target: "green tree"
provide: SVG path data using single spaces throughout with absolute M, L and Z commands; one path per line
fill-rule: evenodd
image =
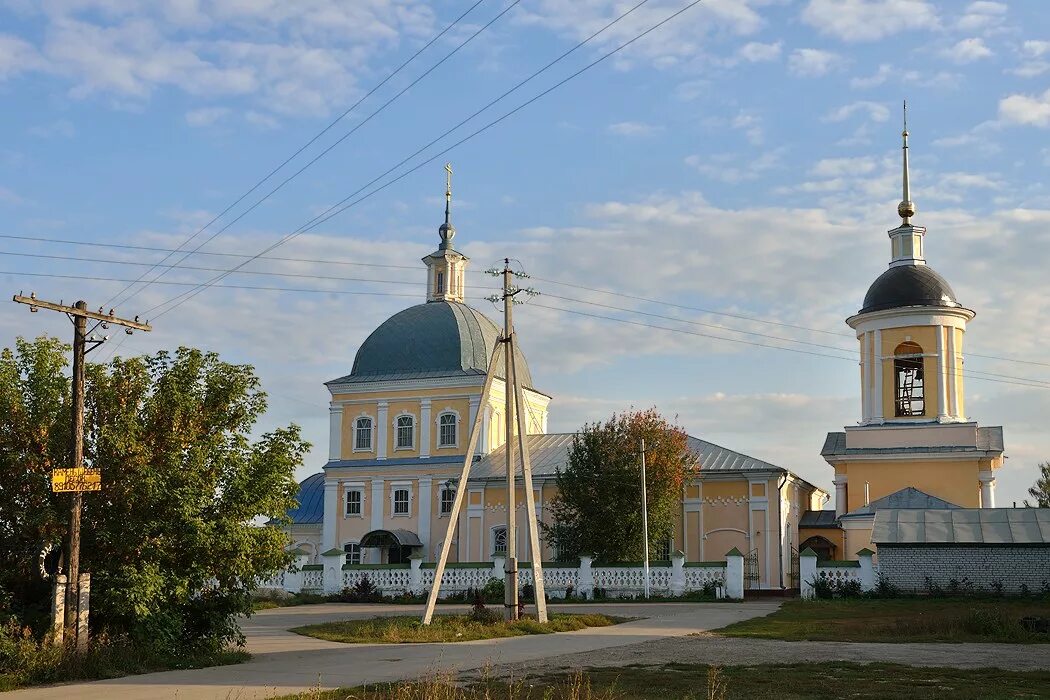
M 1035 500 L 1034 507 L 1045 508 L 1050 508 L 1050 462 L 1043 462 L 1037 466 L 1040 471 L 1040 475 L 1033 486 L 1029 488 L 1028 492 Z M 1026 507 L 1033 507 L 1026 499 L 1025 501 Z
M 651 549 L 671 535 L 679 508 L 684 480 L 691 470 L 693 462 L 687 450 L 687 435 L 651 408 L 646 411 L 615 414 L 606 422 L 586 425 L 575 435 L 568 454 L 568 463 L 557 475 L 558 494 L 552 501 L 552 523 L 544 526 L 544 538 L 563 556 L 572 557 L 588 553 L 603 561 L 639 560 L 643 555 L 643 533 L 640 481 L 641 477 L 640 446 L 644 438 L 646 447 L 646 480 L 650 542 Z
M 85 432 L 85 462 L 102 470 L 103 490 L 84 496 L 81 567 L 92 574 L 92 627 L 174 649 L 211 644 L 218 646 L 240 638 L 234 616 L 249 612 L 252 581 L 289 563 L 281 530 L 258 526 L 261 518 L 282 520 L 296 493 L 294 474 L 308 448 L 295 424 L 251 438 L 256 423 L 266 408 L 266 398 L 251 366 L 224 363 L 215 354 L 181 347 L 175 352 L 87 365 Z M 64 375 L 67 347 L 48 337 L 31 342 L 19 339 L 14 350 L 0 353 L 0 596 L 5 589 L 15 610 L 47 609 L 47 590 L 31 572 L 40 542 L 59 541 L 66 531 L 70 496 L 50 493 L 49 469 L 68 463 L 70 380 Z

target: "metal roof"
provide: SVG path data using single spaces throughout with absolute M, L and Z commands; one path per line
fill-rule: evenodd
M 871 502 L 866 506 L 862 506 L 839 517 L 843 519 L 870 516 L 883 509 L 918 509 L 935 510 L 960 509 L 960 506 L 956 505 L 912 487 L 907 487 Z
M 318 473 L 312 475 L 300 483 L 300 487 L 296 497 L 300 506 L 288 510 L 287 514 L 292 520 L 292 524 L 319 524 L 323 522 L 323 507 L 324 473 Z
M 938 273 L 926 264 L 921 265 L 900 265 L 891 267 L 880 275 L 871 285 L 864 299 L 863 306 L 859 313 L 867 313 L 886 309 L 916 306 L 953 307 L 961 307 L 949 283 Z
M 384 547 L 393 545 L 415 547 L 420 547 L 424 545 L 417 534 L 411 531 L 403 529 L 398 529 L 386 530 L 380 529 L 371 531 L 362 536 L 360 543 L 360 547 Z
M 1003 428 L 999 426 L 977 427 L 977 437 L 975 446 L 962 445 L 958 446 L 920 446 L 869 448 L 846 448 L 846 432 L 828 432 L 820 454 L 825 457 L 834 457 L 854 455 L 898 454 L 902 452 L 920 454 L 954 452 L 971 452 L 978 451 L 996 453 L 1002 453 L 1004 449 Z
M 882 509 L 877 512 L 871 538 L 878 546 L 898 544 L 987 544 L 1050 545 L 1050 508 L 991 508 L 982 509 L 925 510 L 921 509 Z
M 786 469 L 700 439 L 689 436 L 687 440 L 688 449 L 695 463 L 699 464 L 702 472 L 767 471 L 786 472 Z M 534 476 L 553 476 L 568 463 L 568 452 L 575 434 L 571 433 L 528 435 L 527 438 Z M 486 479 L 505 478 L 504 445 L 484 457 L 472 467 L 471 478 Z
M 494 323 L 478 311 L 460 302 L 435 301 L 414 306 L 394 314 L 371 333 L 358 350 L 351 373 L 325 384 L 350 384 L 407 379 L 483 375 L 486 371 L 500 331 Z M 516 348 L 517 367 L 523 385 L 532 389 L 532 378 L 524 355 Z M 496 377 L 504 377 L 502 363 L 498 363 Z
M 807 528 L 838 528 L 837 516 L 834 510 L 808 510 L 803 512 L 798 525 L 798 529 Z

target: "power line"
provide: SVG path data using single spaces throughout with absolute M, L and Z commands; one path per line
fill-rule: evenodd
M 395 101 L 439 67 L 518 4 L 522 0 L 513 0 L 513 2 L 486 24 L 476 31 L 405 87 L 291 175 L 212 235 L 195 249 L 185 254 L 179 261 L 185 260 L 188 255 L 196 252 L 256 208 L 270 197 L 352 135 Z M 478 0 L 459 17 L 371 90 L 329 126 L 300 149 L 221 214 L 213 219 L 206 228 L 248 195 L 316 140 L 326 131 L 398 73 L 413 60 L 441 37 L 484 0 Z M 106 302 L 106 306 L 117 296 L 121 296 L 134 284 L 130 286 Z M 205 229 L 201 229 L 187 240 L 183 245 L 187 244 Z M 134 296 L 134 292 L 122 300 L 126 301 Z M 162 277 L 166 271 L 162 271 L 156 278 Z M 147 281 L 143 289 L 153 282 Z M 147 272 L 140 279 L 146 276 Z
M 314 228 L 397 182 L 496 125 L 614 55 L 703 1 L 694 0 L 648 29 L 610 51 L 506 113 L 436 154 L 355 200 L 342 206 L 334 205 L 306 225 L 289 234 L 262 251 L 259 255 L 264 255 L 299 234 Z M 223 279 L 225 275 L 221 275 L 208 282 L 201 285 L 199 289 L 189 291 L 150 310 L 157 309 L 169 304 L 169 308 L 157 314 L 157 318 L 173 310 L 215 282 Z M 246 264 L 249 260 L 234 268 L 231 272 Z

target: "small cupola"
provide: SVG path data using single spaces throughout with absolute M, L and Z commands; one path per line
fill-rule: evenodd
M 422 259 L 428 268 L 427 289 L 427 302 L 448 301 L 463 303 L 465 296 L 465 269 L 469 259 L 453 248 L 452 240 L 457 232 L 451 221 L 451 179 L 453 171 L 450 163 L 446 163 L 446 196 L 445 219 L 439 229 L 440 242 L 438 250 Z
M 915 203 L 911 200 L 910 187 L 908 134 L 905 103 L 904 112 L 904 127 L 902 132 L 903 146 L 903 187 L 902 200 L 896 209 L 903 222 L 900 226 L 888 232 L 892 244 L 891 267 L 906 265 L 925 265 L 924 248 L 925 227 L 915 226 L 911 221 L 917 210 Z

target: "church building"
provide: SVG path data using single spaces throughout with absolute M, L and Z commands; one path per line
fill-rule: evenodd
M 448 182 L 444 223 L 439 228 L 439 249 L 423 258 L 426 272 L 426 300 L 389 317 L 360 344 L 350 373 L 325 383 L 331 395 L 329 455 L 323 471 L 304 480 L 287 530 L 291 545 L 313 557 L 335 549 L 345 552 L 347 565 L 404 563 L 413 555 L 432 563 L 439 555 L 457 488 L 468 490 L 450 555 L 451 562 L 487 562 L 507 549 L 506 509 L 504 376 L 498 368 L 488 396 L 481 393 L 501 329 L 479 311 L 466 304 L 468 258 L 453 247 L 456 230 L 451 223 L 451 186 Z M 745 553 L 750 586 L 779 588 L 789 584 L 797 557 L 799 520 L 804 511 L 821 508 L 829 495 L 784 468 L 696 438 L 689 438 L 690 457 L 700 470 L 683 488 L 680 517 L 673 532 L 653 558 L 669 560 L 672 552 L 682 550 L 688 562 L 723 559 L 733 547 Z M 547 434 L 548 406 L 552 399 L 533 378 L 519 349 L 515 360 L 527 410 L 527 443 L 533 466 L 535 507 L 540 521 L 549 521 L 551 500 L 556 494 L 556 474 L 567 464 L 573 433 Z M 457 484 L 471 427 L 480 412 L 480 433 L 468 484 Z M 516 546 L 521 561 L 532 559 L 526 527 L 520 526 Z M 560 560 L 560 554 L 542 543 L 544 560 Z M 519 482 L 518 508 L 524 508 L 523 482 Z
M 925 262 L 925 228 L 911 223 L 917 209 L 910 196 L 907 126 L 903 135 L 903 196 L 898 208 L 901 224 L 888 232 L 891 245 L 890 266 L 871 285 L 858 312 L 845 321 L 856 333 L 860 351 L 861 407 L 859 423 L 827 435 L 821 454 L 834 469 L 835 511 L 806 513 L 802 522 L 802 548 L 809 547 L 826 559 L 854 559 L 861 548 L 876 549 L 870 538 L 877 509 L 935 510 L 965 508 L 995 508 L 995 473 L 1003 464 L 1003 432 L 1001 426 L 983 427 L 966 415 L 963 346 L 967 325 L 976 314 L 961 304 L 947 281 Z

